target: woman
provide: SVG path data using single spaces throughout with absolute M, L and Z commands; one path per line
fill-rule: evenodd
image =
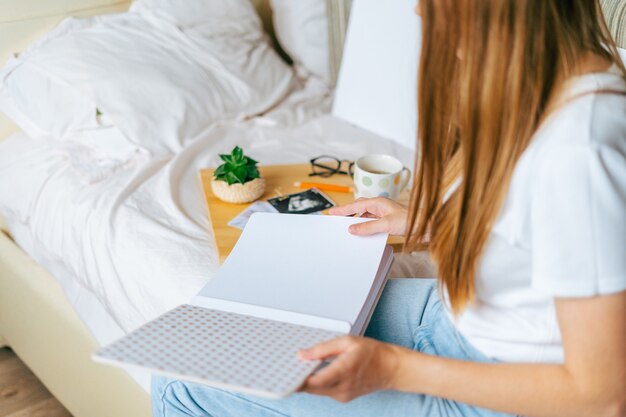
M 407 236 L 407 250 L 420 248 L 427 233 L 431 235 L 429 249 L 438 267 L 439 285 L 430 280 L 406 279 L 389 281 L 365 337 L 343 337 L 300 352 L 303 359 L 336 358 L 333 363 L 308 379 L 301 392 L 281 401 L 264 400 L 155 377 L 153 394 L 155 416 L 486 416 L 496 415 L 624 417 L 626 407 L 626 72 L 600 14 L 598 0 L 422 0 L 423 42 L 420 73 L 418 170 L 409 210 L 385 199 L 361 200 L 333 211 L 338 215 L 359 214 L 380 219 L 354 226 L 351 232 L 362 235 L 384 231 Z

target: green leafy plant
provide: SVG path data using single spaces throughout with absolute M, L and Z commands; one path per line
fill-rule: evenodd
M 220 154 L 219 156 L 224 163 L 217 168 L 214 173 L 214 176 L 216 180 L 227 182 L 230 185 L 238 183 L 241 184 L 248 182 L 260 177 L 257 165 L 258 162 L 244 155 L 243 151 L 238 145 L 232 150 L 231 154 Z

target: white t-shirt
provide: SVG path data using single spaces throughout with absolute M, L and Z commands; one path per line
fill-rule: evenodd
M 626 290 L 626 96 L 613 94 L 590 94 L 573 99 L 550 116 L 536 134 L 517 164 L 503 208 L 493 228 L 476 276 L 476 302 L 464 311 L 456 321 L 458 330 L 476 347 L 486 355 L 506 362 L 563 362 L 563 351 L 554 303 L 554 297 L 587 297 L 614 293 Z M 573 80 L 567 94 L 571 97 L 582 92 L 606 89 L 626 91 L 626 84 L 615 67 L 607 72 L 585 75 Z

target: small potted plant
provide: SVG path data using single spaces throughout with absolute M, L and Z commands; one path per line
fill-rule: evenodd
M 220 199 L 226 202 L 233 203 L 244 203 L 251 202 L 262 196 L 265 190 L 265 180 L 261 178 L 257 166 L 257 161 L 245 156 L 242 149 L 237 145 L 230 154 L 223 154 L 219 155 L 223 163 L 215 170 L 211 185 L 214 194 Z

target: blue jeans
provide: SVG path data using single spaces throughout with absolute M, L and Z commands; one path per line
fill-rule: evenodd
M 174 417 L 191 416 L 224 417 L 259 416 L 268 417 L 311 417 L 316 416 L 349 417 L 372 417 L 427 416 L 432 417 L 505 416 L 498 413 L 435 397 L 391 391 L 381 391 L 358 398 L 348 403 L 340 403 L 330 398 L 301 393 L 297 393 L 280 400 L 271 400 L 244 395 L 200 385 L 154 376 L 152 383 L 153 413 L 155 417 Z M 387 284 L 367 330 L 366 336 L 429 354 L 472 361 L 487 362 L 492 361 L 476 350 L 457 331 L 446 315 L 437 293 L 435 280 L 426 279 L 390 279 Z

